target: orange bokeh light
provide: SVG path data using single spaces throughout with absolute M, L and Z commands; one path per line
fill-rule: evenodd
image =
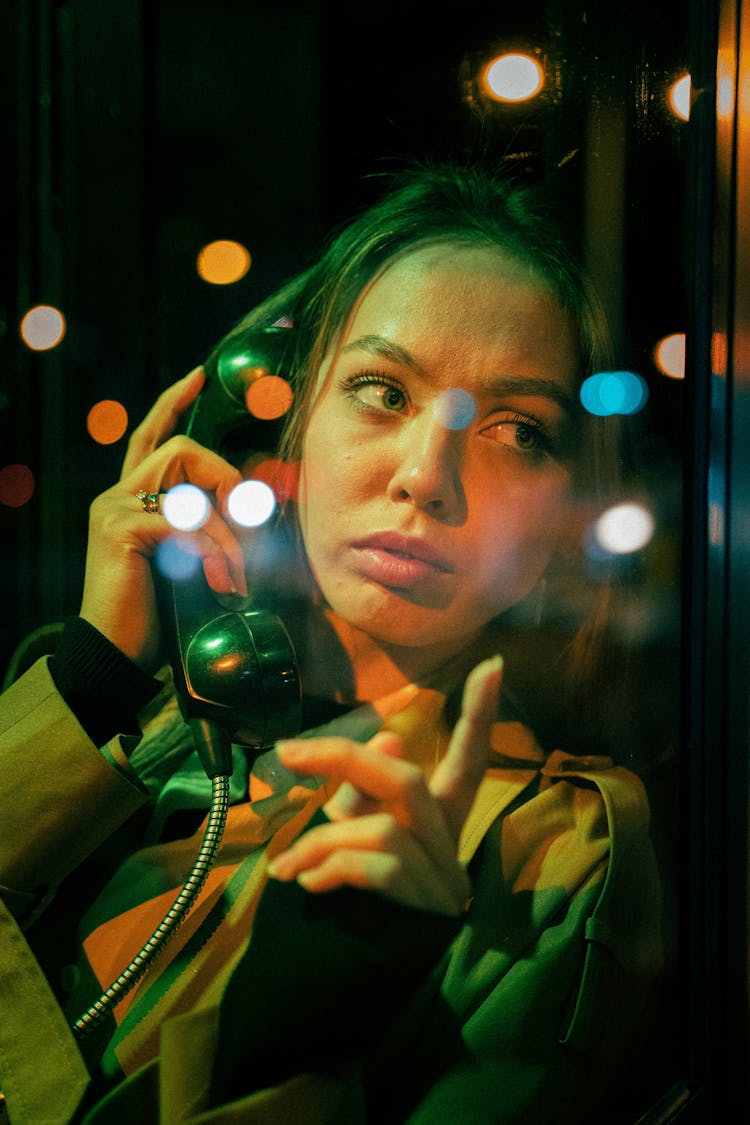
M 686 338 L 684 333 L 674 333 L 663 338 L 657 343 L 654 349 L 654 361 L 658 369 L 666 376 L 677 379 L 685 378 L 685 366 Z
M 115 443 L 124 435 L 128 424 L 128 415 L 124 406 L 116 400 L 102 400 L 94 405 L 90 410 L 87 417 L 87 429 L 93 440 L 100 444 L 106 445 Z
M 218 285 L 227 285 L 239 281 L 249 271 L 252 259 L 249 251 L 241 244 L 232 240 L 216 240 L 204 246 L 198 254 L 196 265 L 199 276 L 208 283 Z
M 25 464 L 16 463 L 7 465 L 0 470 L 0 503 L 10 507 L 19 508 L 30 500 L 35 490 L 35 478 L 31 469 Z
M 268 485 L 272 490 L 279 502 L 291 499 L 295 501 L 297 496 L 300 468 L 299 463 L 288 463 L 278 459 L 268 459 L 260 462 L 253 467 L 250 475 L 252 479 L 259 480 Z
M 711 343 L 711 355 L 712 369 L 715 374 L 723 377 L 727 375 L 728 367 L 728 340 L 726 332 L 717 330 L 712 334 Z
M 288 382 L 280 376 L 269 374 L 256 379 L 247 389 L 245 396 L 247 407 L 251 414 L 260 419 L 269 420 L 278 418 L 284 415 L 292 404 L 293 392 Z

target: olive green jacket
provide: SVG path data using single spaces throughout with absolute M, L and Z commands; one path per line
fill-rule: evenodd
M 398 1067 L 420 1069 L 419 1057 L 435 1060 L 435 1070 L 402 1117 L 412 1125 L 449 1121 L 514 1123 L 584 1121 L 621 1068 L 661 965 L 658 882 L 649 837 L 649 809 L 642 783 L 631 773 L 605 758 L 578 758 L 558 751 L 545 759 L 526 729 L 515 723 L 497 723 L 492 760 L 460 839 L 460 859 L 472 863 L 474 898 L 459 932 L 433 975 L 441 1019 L 429 1009 L 399 1015 L 390 1056 L 387 1041 L 381 1050 L 386 1082 L 399 1083 Z M 65 910 L 54 894 L 61 881 L 150 799 L 145 787 L 105 757 L 90 741 L 54 687 L 43 658 L 0 698 L 0 773 L 4 788 L 0 828 L 0 1083 L 11 1125 L 65 1125 L 74 1120 L 90 1080 L 81 1052 L 53 992 L 24 937 L 24 929 L 45 910 Z M 207 995 L 191 1009 L 167 1018 L 161 1026 L 158 1053 L 124 1079 L 85 1118 L 86 1122 L 204 1122 L 271 1123 L 293 1121 L 355 1125 L 368 1121 L 362 1066 L 354 1064 L 306 1073 L 219 1105 L 211 1103 L 210 1086 L 218 1033 L 220 995 Z

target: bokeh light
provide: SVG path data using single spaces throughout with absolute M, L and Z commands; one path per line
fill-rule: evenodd
M 725 377 L 728 371 L 728 339 L 727 332 L 722 330 L 717 330 L 712 333 L 711 342 L 711 361 L 713 373 L 720 376 Z
M 121 439 L 127 430 L 128 416 L 126 409 L 121 403 L 115 400 L 101 400 L 92 407 L 88 413 L 86 423 L 87 431 L 95 442 L 105 445 L 112 444 Z
M 20 323 L 20 335 L 25 344 L 31 349 L 37 351 L 49 350 L 59 344 L 65 335 L 66 327 L 65 317 L 59 309 L 48 305 L 37 305 L 26 312 Z
M 618 504 L 604 512 L 597 521 L 594 527 L 594 540 L 601 549 L 613 555 L 629 554 L 642 550 L 653 537 L 655 526 L 653 515 L 644 505 L 634 502 Z
M 251 265 L 251 254 L 241 243 L 231 240 L 216 240 L 204 246 L 197 256 L 196 268 L 199 275 L 206 282 L 217 285 L 226 285 L 235 283 L 247 274 Z
M 673 113 L 682 120 L 688 121 L 690 116 L 691 96 L 691 78 L 690 74 L 685 74 L 672 83 L 668 91 L 668 101 Z
M 227 503 L 229 514 L 236 523 L 245 527 L 257 527 L 267 521 L 273 513 L 276 506 L 276 498 L 273 491 L 264 481 L 253 479 L 243 482 L 235 487 L 230 494 Z
M 171 488 L 163 497 L 160 504 L 161 512 L 170 524 L 178 530 L 187 531 L 197 530 L 205 524 L 209 516 L 211 508 L 210 501 L 204 492 L 196 486 L 189 483 L 181 483 Z
M 716 77 L 716 106 L 717 116 L 724 121 L 729 121 L 733 117 L 735 109 L 735 71 L 736 59 L 734 47 L 720 48 L 717 54 Z
M 508 53 L 497 57 L 488 64 L 483 75 L 483 82 L 490 96 L 499 101 L 516 102 L 527 100 L 534 96 L 541 90 L 544 79 L 543 69 L 536 59 L 529 55 L 520 53 Z
M 685 375 L 686 337 L 684 333 L 674 333 L 662 338 L 656 345 L 654 349 L 654 362 L 658 369 L 666 376 L 677 379 L 683 379 Z
M 178 539 L 174 537 L 168 537 L 158 545 L 155 556 L 155 561 L 157 568 L 163 576 L 174 581 L 181 581 L 191 578 L 199 572 L 202 566 L 202 561 L 197 549 L 189 539 Z
M 281 376 L 266 374 L 252 382 L 247 389 L 245 396 L 247 408 L 251 414 L 259 419 L 268 420 L 279 418 L 287 412 L 293 401 L 293 393 L 290 384 Z
M 17 508 L 22 506 L 30 500 L 35 490 L 35 477 L 29 466 L 21 463 L 15 463 L 4 466 L 0 471 L 0 502 L 8 507 Z
M 629 371 L 606 371 L 593 374 L 582 382 L 579 394 L 582 404 L 588 412 L 597 416 L 626 415 L 638 412 L 648 400 L 649 392 L 646 382 L 640 375 Z
M 435 406 L 435 415 L 438 421 L 446 428 L 452 430 L 465 429 L 472 421 L 476 412 L 476 404 L 472 395 L 463 388 L 449 388 L 438 396 Z
M 251 479 L 262 481 L 272 490 L 279 502 L 297 499 L 300 469 L 299 462 L 289 463 L 273 458 L 267 458 L 254 465 L 248 474 Z

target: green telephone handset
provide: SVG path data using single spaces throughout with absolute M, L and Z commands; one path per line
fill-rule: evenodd
M 301 693 L 294 649 L 286 627 L 277 615 L 262 607 L 236 611 L 223 611 L 200 573 L 184 579 L 156 576 L 164 643 L 174 673 L 175 689 L 183 717 L 192 724 L 203 763 L 210 777 L 228 766 L 226 747 L 232 741 L 258 750 L 273 743 L 277 738 L 292 736 L 299 731 Z M 247 391 L 258 379 L 271 375 L 284 378 L 288 371 L 293 329 L 278 327 L 238 334 L 206 363 L 206 380 L 188 420 L 185 432 L 200 443 L 230 458 L 234 448 L 247 452 L 276 450 L 282 423 L 254 418 L 247 406 Z M 223 744 L 226 750 L 215 761 L 216 747 Z

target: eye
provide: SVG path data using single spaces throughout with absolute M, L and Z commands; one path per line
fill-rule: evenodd
M 544 422 L 530 416 L 516 414 L 506 419 L 494 423 L 484 431 L 495 441 L 516 451 L 539 459 L 555 452 L 555 441 Z
M 396 379 L 381 373 L 367 372 L 345 379 L 341 385 L 344 392 L 356 408 L 372 412 L 384 413 L 397 413 L 403 411 L 408 404 L 406 392 Z
M 516 441 L 521 448 L 530 449 L 536 449 L 540 443 L 541 437 L 538 429 L 527 423 L 517 423 L 515 427 Z

